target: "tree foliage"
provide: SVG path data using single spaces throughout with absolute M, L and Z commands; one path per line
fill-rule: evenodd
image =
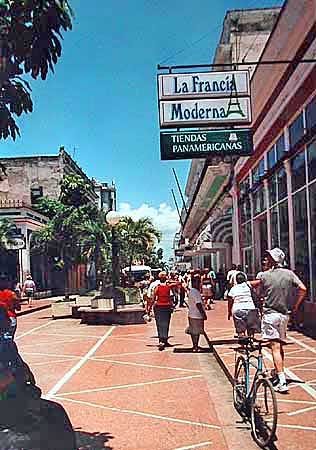
M 161 233 L 155 227 L 150 218 L 142 218 L 135 221 L 130 217 L 123 217 L 118 226 L 118 230 L 121 250 L 121 257 L 122 263 L 130 266 L 135 261 L 149 260 L 151 258 L 155 243 L 161 239 Z
M 54 67 L 61 55 L 62 47 L 61 48 L 62 31 L 66 31 L 72 28 L 71 20 L 73 13 L 67 0 L 0 0 L 0 138 L 6 139 L 10 135 L 14 141 L 20 133 L 14 117 L 19 116 L 23 113 L 29 113 L 33 111 L 33 104 L 30 93 L 32 88 L 27 81 L 20 77 L 24 74 L 30 74 L 35 80 L 40 76 L 44 81 L 49 71 L 54 72 Z
M 36 205 L 36 209 L 50 219 L 47 225 L 40 230 L 33 234 L 32 245 L 33 251 L 47 254 L 54 261 L 55 267 L 67 271 L 74 264 L 82 262 L 94 262 L 96 266 L 97 271 L 101 271 L 104 267 L 109 265 L 111 242 L 109 226 L 106 224 L 104 213 L 98 210 L 97 205 L 89 201 L 89 192 L 90 186 L 86 183 L 84 179 L 76 175 L 66 175 L 61 182 L 61 188 L 59 200 L 53 199 L 46 197 L 39 199 Z
M 13 222 L 6 218 L 2 218 L 1 220 L 0 218 L 0 252 L 3 252 L 7 250 L 6 245 L 6 243 L 10 242 L 12 239 L 12 235 L 16 233 L 16 226 Z

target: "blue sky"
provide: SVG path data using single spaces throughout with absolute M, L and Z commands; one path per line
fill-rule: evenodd
M 60 146 L 64 146 L 88 175 L 102 181 L 116 181 L 119 201 L 122 210 L 136 216 L 145 213 L 155 218 L 165 235 L 164 247 L 171 243 L 170 239 L 177 226 L 177 217 L 169 189 L 176 188 L 171 168 L 175 167 L 184 188 L 190 161 L 161 162 L 159 158 L 159 133 L 156 84 L 157 64 L 195 64 L 211 62 L 219 39 L 226 10 L 274 6 L 282 4 L 280 0 L 172 0 L 88 0 L 69 0 L 75 12 L 73 31 L 64 34 L 63 53 L 54 75 L 49 75 L 47 81 L 32 81 L 34 112 L 20 119 L 21 138 L 14 143 L 10 141 L 0 141 L 0 156 L 11 156 L 42 154 L 56 154 Z

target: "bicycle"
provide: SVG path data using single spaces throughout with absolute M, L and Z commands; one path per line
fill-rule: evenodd
M 276 395 L 272 384 L 267 377 L 268 375 L 263 366 L 263 361 L 262 348 L 269 345 L 250 337 L 243 337 L 238 339 L 240 346 L 236 349 L 235 360 L 235 366 L 233 390 L 233 395 L 234 405 L 236 409 L 240 414 L 245 413 L 250 419 L 252 434 L 255 441 L 261 448 L 265 448 L 272 443 L 276 439 L 277 417 L 277 404 Z M 252 366 L 256 369 L 254 377 L 251 384 L 250 375 L 250 369 Z M 257 355 L 252 354 L 256 351 L 258 351 Z

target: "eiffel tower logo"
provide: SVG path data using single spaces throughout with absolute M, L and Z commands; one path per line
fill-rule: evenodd
M 241 117 L 245 117 L 245 113 L 242 111 L 238 96 L 237 91 L 235 76 L 233 73 L 232 78 L 232 85 L 231 94 L 229 100 L 228 108 L 226 113 L 226 117 L 228 117 L 232 114 L 239 114 Z

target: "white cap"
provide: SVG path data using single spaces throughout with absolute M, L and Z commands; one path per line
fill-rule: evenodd
M 285 253 L 279 248 L 274 248 L 271 250 L 267 250 L 267 252 L 276 263 L 282 266 L 283 266 L 285 259 Z

